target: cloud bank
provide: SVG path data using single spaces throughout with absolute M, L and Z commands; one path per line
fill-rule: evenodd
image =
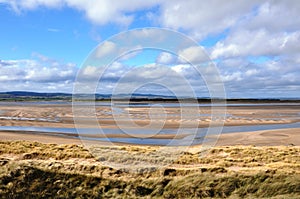
M 53 9 L 61 9 L 68 7 L 80 11 L 92 24 L 103 26 L 112 23 L 118 26 L 127 27 L 134 23 L 140 16 L 135 13 L 139 12 L 147 21 L 156 25 L 181 31 L 187 34 L 201 43 L 212 38 L 216 41 L 206 47 L 208 53 L 219 69 L 229 97 L 270 97 L 274 96 L 287 97 L 300 97 L 300 44 L 300 19 L 299 15 L 300 5 L 299 0 L 234 1 L 226 2 L 222 0 L 201 1 L 193 0 L 182 1 L 178 0 L 166 1 L 158 0 L 150 1 L 128 0 L 124 1 L 110 0 L 97 1 L 73 0 L 0 0 L 0 3 L 5 4 L 12 10 L 17 13 L 33 11 L 42 7 Z M 0 65 L 0 82 L 6 82 L 5 90 L 28 89 L 35 85 L 44 84 L 46 89 L 62 89 L 62 91 L 70 91 L 71 83 L 74 79 L 77 69 L 73 64 L 49 63 L 46 67 L 43 60 L 1 60 Z M 193 71 L 188 66 L 180 62 L 172 55 L 161 53 L 153 62 L 157 68 L 158 64 L 173 65 L 173 69 L 180 73 L 187 73 L 192 79 Z M 181 52 L 181 56 L 190 56 L 201 61 L 201 57 L 197 57 L 195 49 L 188 49 Z M 116 79 L 121 68 L 126 67 L 122 65 L 114 71 L 112 70 L 107 78 Z M 141 70 L 139 75 L 152 75 L 146 70 Z M 112 45 L 106 44 L 112 49 Z M 12 85 L 18 85 L 19 81 L 20 87 Z M 154 71 L 158 72 L 156 67 Z

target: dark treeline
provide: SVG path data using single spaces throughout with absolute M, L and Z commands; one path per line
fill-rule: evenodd
M 224 102 L 224 99 L 196 98 L 198 99 L 190 98 L 177 98 L 173 96 L 164 96 L 156 95 L 148 94 L 150 95 L 144 94 L 131 94 L 133 95 L 125 94 L 121 94 L 113 97 L 113 101 L 129 101 L 133 103 L 150 102 L 168 102 L 172 103 L 185 102 L 189 103 L 190 102 L 206 103 L 217 102 Z M 42 93 L 34 92 L 16 91 L 11 92 L 0 92 L 0 101 L 42 101 L 57 100 L 61 100 L 72 101 L 73 95 L 69 93 Z M 231 103 L 283 103 L 287 102 L 292 103 L 300 103 L 300 98 L 293 99 L 285 98 L 287 99 L 271 98 L 232 98 L 230 99 L 226 99 L 226 102 Z M 88 101 L 92 100 L 101 101 L 111 101 L 112 95 L 106 94 L 96 94 L 92 95 L 80 94 L 75 95 L 76 100 L 81 101 Z

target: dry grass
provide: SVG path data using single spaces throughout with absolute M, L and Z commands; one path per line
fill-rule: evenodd
M 200 152 L 185 152 L 171 165 L 167 168 L 158 168 L 132 173 L 126 168 L 114 169 L 104 166 L 94 158 L 82 146 L 70 145 L 43 144 L 35 142 L 0 142 L 1 151 L 0 162 L 0 198 L 47 198 L 51 197 L 60 198 L 264 198 L 300 198 L 300 148 L 295 146 L 287 147 L 260 147 L 248 146 L 220 147 L 211 149 L 203 158 Z M 119 147 L 100 147 L 94 148 L 100 155 L 102 151 L 104 159 L 110 157 L 115 161 L 119 158 L 118 154 L 123 151 L 127 156 L 122 157 L 124 161 L 130 156 L 137 155 L 136 162 L 140 159 L 151 163 L 154 159 L 154 154 L 160 150 L 156 147 L 121 146 Z M 169 157 L 165 157 L 167 163 Z
M 257 170 L 264 171 L 262 170 L 274 169 L 278 172 L 291 173 L 300 173 L 300 147 L 294 146 L 261 147 L 249 146 L 229 146 L 227 147 L 216 147 L 212 149 L 202 157 L 201 152 L 191 153 L 185 152 L 175 163 L 183 166 L 188 165 L 200 165 L 209 167 L 213 165 L 226 168 L 230 170 L 235 170 L 239 169 L 240 172 L 244 171 L 248 173 L 250 171 L 256 172 Z
M 75 145 L 67 145 L 47 144 L 43 144 L 38 142 L 22 141 L 16 141 L 12 142 L 8 141 L 0 141 L 0 155 L 5 154 L 11 154 L 22 155 L 22 158 L 27 159 L 31 159 L 35 158 L 42 159 L 46 159 L 53 158 L 58 160 L 62 159 L 77 158 L 90 158 L 94 157 L 89 153 L 89 151 L 85 149 L 81 146 Z

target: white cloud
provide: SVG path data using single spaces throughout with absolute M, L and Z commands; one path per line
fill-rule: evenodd
M 166 93 L 168 90 L 175 93 L 179 96 L 183 96 L 186 95 L 191 96 L 193 87 L 189 84 L 189 80 L 183 74 L 175 72 L 175 70 L 171 70 L 174 68 L 152 63 L 154 64 L 148 64 L 143 66 L 128 68 L 120 77 L 116 82 L 115 86 L 114 84 L 115 93 L 131 93 L 136 90 L 139 92 L 145 93 L 160 94 L 168 95 L 171 93 Z M 196 86 L 200 86 L 199 81 Z
M 298 77 L 300 76 L 299 66 L 296 61 L 292 61 L 288 62 L 280 60 L 275 61 L 273 60 L 266 61 L 262 63 L 250 63 L 247 59 L 243 59 L 243 61 L 235 61 L 235 59 L 228 59 L 230 60 L 225 60 L 218 63 L 218 68 L 220 68 L 221 77 L 223 79 L 228 97 L 268 97 L 272 96 L 289 97 L 299 97 L 300 93 L 300 81 Z
M 88 20 L 89 20 L 93 23 L 100 25 L 104 25 L 110 22 L 116 23 L 122 25 L 127 26 L 133 22 L 134 16 L 134 11 L 150 8 L 158 4 L 157 0 L 148 1 L 132 0 L 123 1 L 113 0 L 100 0 L 102 1 L 94 0 L 39 0 L 2 0 L 2 3 L 6 3 L 10 5 L 13 10 L 18 13 L 22 12 L 24 10 L 32 10 L 41 7 L 56 8 L 60 8 L 66 6 L 76 9 L 83 12 Z
M 97 47 L 95 54 L 96 59 L 97 58 L 100 58 L 112 53 L 116 51 L 117 51 L 117 45 L 113 42 L 109 41 L 105 41 L 105 42 L 101 44 L 101 45 Z
M 156 63 L 163 64 L 170 64 L 174 62 L 175 60 L 174 54 L 173 56 L 172 54 L 165 52 L 163 52 L 159 54 L 156 60 Z
M 214 47 L 211 54 L 213 58 L 251 56 L 258 56 L 262 55 L 273 56 L 290 56 L 300 51 L 299 41 L 300 43 L 300 20 L 298 20 L 300 7 L 299 1 L 295 0 L 277 1 L 268 0 L 270 1 L 261 2 L 247 17 L 240 20 L 240 22 L 235 26 L 233 26 L 225 39 L 218 42 Z
M 185 72 L 191 68 L 192 67 L 188 64 L 179 64 L 181 65 L 176 65 L 172 67 L 172 71 L 173 70 L 176 72 L 181 74 Z
M 247 29 L 252 30 L 256 30 L 262 27 L 274 32 L 282 31 L 283 28 L 289 31 L 294 31 L 298 29 L 300 25 L 300 20 L 297 20 L 300 7 L 298 0 L 288 0 L 280 1 L 268 0 L 263 2 L 259 0 L 245 1 L 232 1 L 214 0 L 208 1 L 188 0 L 184 1 L 178 0 L 167 1 L 157 0 L 146 1 L 134 0 L 126 0 L 122 1 L 114 0 L 88 0 L 90 1 L 82 0 L 0 0 L 0 2 L 8 4 L 17 12 L 24 10 L 32 10 L 41 7 L 55 8 L 68 7 L 82 11 L 90 21 L 96 24 L 103 25 L 111 22 L 127 26 L 134 20 L 136 11 L 144 11 L 145 18 L 156 22 L 158 20 L 163 27 L 167 27 L 175 29 L 181 29 L 185 30 L 192 35 L 197 35 L 199 39 L 203 38 L 208 35 L 222 32 L 227 29 L 234 28 L 246 22 Z M 146 10 L 159 6 L 159 12 L 154 17 L 152 12 Z
M 245 73 L 246 76 L 252 76 L 258 74 L 258 70 L 256 69 L 249 69 L 251 70 L 247 70 Z
M 258 29 L 263 28 L 271 32 L 282 32 L 283 30 L 288 32 L 295 31 L 299 30 L 300 26 L 300 20 L 298 20 L 299 16 L 300 5 L 298 0 L 288 0 L 278 1 L 270 0 L 262 2 L 261 3 L 256 12 L 256 15 L 249 19 L 246 24 L 244 24 L 245 28 L 250 30 L 254 30 Z
M 23 9 L 24 10 L 33 10 L 37 8 L 42 6 L 43 7 L 55 8 L 59 8 L 63 6 L 63 0 L 1 0 L 0 2 L 9 4 L 12 9 L 17 13 L 21 13 Z
M 215 59 L 221 72 L 221 76 L 225 83 L 229 96 L 271 96 L 275 93 L 282 96 L 288 95 L 300 96 L 299 90 L 300 42 L 300 23 L 299 16 L 300 4 L 298 0 L 234 1 L 215 0 L 207 1 L 192 0 L 152 1 L 129 0 L 125 1 L 107 0 L 98 1 L 94 0 L 87 1 L 83 0 L 0 0 L 0 2 L 9 4 L 17 12 L 36 9 L 41 6 L 51 8 L 69 7 L 80 11 L 94 24 L 103 25 L 111 23 L 127 26 L 133 22 L 136 16 L 136 11 L 144 11 L 145 19 L 152 20 L 162 26 L 183 31 L 200 41 L 209 37 L 216 37 L 217 43 L 210 50 L 211 57 Z M 60 79 L 60 85 L 69 80 L 75 69 L 70 67 L 44 59 L 44 61 L 24 60 L 0 62 L 0 81 L 7 83 L 11 81 L 15 82 L 19 80 L 25 86 L 31 85 L 33 81 L 39 82 L 43 85 L 48 84 L 49 88 L 53 87 L 51 79 Z M 149 77 L 154 79 L 160 77 L 158 73 L 165 74 L 163 69 L 156 66 L 141 67 L 139 72 L 132 76 L 131 80 L 142 81 Z M 128 44 L 134 39 L 141 41 L 146 38 L 154 42 L 161 43 L 165 41 L 166 35 L 159 35 L 154 31 L 142 30 L 129 37 Z M 112 88 L 111 82 L 118 80 L 129 68 L 121 65 L 109 68 L 104 79 L 109 82 L 108 87 Z M 201 49 L 195 48 L 182 49 L 178 54 L 190 60 L 201 63 L 203 53 Z M 173 66 L 173 70 L 188 77 L 193 81 L 195 71 L 186 65 L 182 64 Z M 116 50 L 113 43 L 105 43 L 104 47 L 99 48 L 98 56 L 104 56 Z M 156 61 L 162 64 L 168 64 L 174 62 L 168 54 L 161 54 Z M 268 61 L 254 62 L 248 61 L 249 57 L 259 58 L 263 55 L 268 57 Z M 157 12 L 148 12 L 152 7 L 158 6 Z M 138 54 L 133 53 L 123 57 L 127 59 Z M 98 72 L 91 69 L 87 69 L 89 74 Z M 209 75 L 210 70 L 208 66 L 204 74 Z M 118 49 L 117 53 L 127 49 Z M 52 67 L 43 67 L 46 63 Z M 43 79 L 49 83 L 42 83 Z M 174 81 L 174 86 L 179 82 Z M 216 78 L 212 75 L 208 77 Z
M 179 51 L 178 53 L 180 61 L 184 63 L 185 62 L 187 61 L 191 63 L 195 64 L 203 62 L 209 61 L 209 57 L 206 54 L 205 50 L 200 46 L 193 46 Z
M 50 61 L 50 57 L 46 60 L 32 60 L 34 59 L 26 60 L 2 60 L 0 63 L 0 89 L 4 91 L 19 90 L 44 91 L 58 91 L 57 88 L 59 91 L 72 92 L 72 84 L 74 80 L 77 70 L 76 64 L 68 63 L 60 63 L 56 61 Z M 50 88 L 54 88 L 56 85 L 56 89 L 47 89 Z
M 108 59 L 113 59 L 113 58 L 124 61 L 137 56 L 138 54 L 142 52 L 142 47 L 139 45 L 134 45 L 133 43 L 129 43 L 129 45 L 127 46 L 123 46 L 117 43 L 115 43 L 111 41 L 105 41 L 97 47 L 94 51 L 92 56 L 95 60 Z
M 119 87 L 119 91 L 123 93 L 133 88 L 139 88 L 144 85 L 145 87 L 138 92 L 161 94 L 166 94 L 166 88 L 146 85 L 147 83 L 156 82 L 179 94 L 184 95 L 189 93 L 190 86 L 201 96 L 208 96 L 208 91 L 203 78 L 208 79 L 210 83 L 219 82 L 217 73 L 216 75 L 211 67 L 205 67 L 201 69 L 201 74 L 192 66 L 188 64 L 182 64 L 170 66 L 162 66 L 158 64 L 150 64 L 138 67 L 132 67 L 124 65 L 118 62 L 114 62 L 104 73 L 100 80 L 98 91 L 102 93 L 110 93 L 115 87 L 117 82 L 121 80 Z M 229 59 L 218 63 L 221 77 L 225 84 L 227 93 L 229 97 L 255 97 L 259 93 L 259 97 L 269 96 L 274 94 L 284 96 L 290 94 L 286 97 L 298 96 L 300 87 L 300 71 L 295 67 L 296 61 L 290 60 L 286 62 L 270 60 L 260 64 L 252 64 L 246 60 L 240 61 L 233 59 Z M 76 76 L 77 68 L 72 64 L 62 64 L 62 63 L 37 60 L 2 60 L 0 63 L 0 89 L 4 91 L 13 90 L 23 90 L 55 92 L 57 91 L 66 92 L 72 92 L 72 87 Z M 97 81 L 103 69 L 102 67 L 91 66 L 87 66 L 84 71 L 84 75 L 88 81 Z
M 239 72 L 235 72 L 230 74 L 226 74 L 222 76 L 222 80 L 225 82 L 239 81 L 243 80 L 242 79 L 241 75 L 242 76 L 241 72 L 237 71 Z
M 300 54 L 300 27 L 299 12 L 300 7 L 299 1 L 289 0 L 287 1 L 270 1 L 262 2 L 256 9 L 256 10 L 240 21 L 237 25 L 233 26 L 226 37 L 218 42 L 211 50 L 211 56 L 212 58 L 221 60 L 218 66 L 222 72 L 224 79 L 227 91 L 231 95 L 250 97 L 255 97 L 259 96 L 264 97 L 272 96 L 291 97 L 300 97 L 300 81 L 295 77 L 300 76 L 299 70 L 300 66 L 299 58 Z M 268 60 L 260 62 L 252 63 L 246 59 L 250 56 L 254 60 L 264 56 L 268 57 Z
M 292 54 L 300 51 L 300 45 L 298 45 L 300 42 L 300 31 L 291 33 L 281 32 L 283 33 L 270 33 L 263 29 L 255 31 L 250 31 L 242 29 L 233 33 L 229 36 L 223 41 L 219 41 L 213 49 L 211 54 L 212 58 L 220 58 L 224 57 L 226 58 L 230 57 L 249 56 L 258 56 L 262 55 L 269 56 L 277 56 L 289 54 Z
M 83 75 L 88 76 L 89 76 L 89 77 L 94 75 L 96 73 L 97 69 L 97 67 L 95 66 L 89 66 L 91 65 L 87 66 L 83 69 Z
M 160 18 L 161 22 L 164 26 L 176 29 L 183 29 L 187 30 L 199 38 L 203 38 L 210 33 L 218 33 L 237 24 L 238 22 L 250 12 L 259 1 L 234 1 L 212 0 L 208 1 L 190 0 L 185 1 L 177 0 L 171 1 L 165 1 L 162 5 L 162 10 Z

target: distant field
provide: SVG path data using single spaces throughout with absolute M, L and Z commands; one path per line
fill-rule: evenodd
M 300 198 L 300 146 L 294 146 L 263 147 L 245 146 L 217 147 L 210 150 L 203 158 L 195 148 L 189 152 L 185 152 L 171 165 L 165 168 L 151 168 L 130 172 L 126 169 L 115 169 L 103 166 L 86 150 L 82 147 L 77 145 L 66 145 L 46 144 L 24 141 L 1 141 L 0 146 L 0 198 L 45 198 L 49 197 L 66 198 L 146 198 L 222 198 L 226 197 L 231 198 Z M 155 150 L 155 148 L 149 148 L 134 146 L 121 146 L 117 150 L 124 150 L 134 153 L 147 153 L 147 150 Z M 102 148 L 97 149 L 107 151 L 108 147 Z

